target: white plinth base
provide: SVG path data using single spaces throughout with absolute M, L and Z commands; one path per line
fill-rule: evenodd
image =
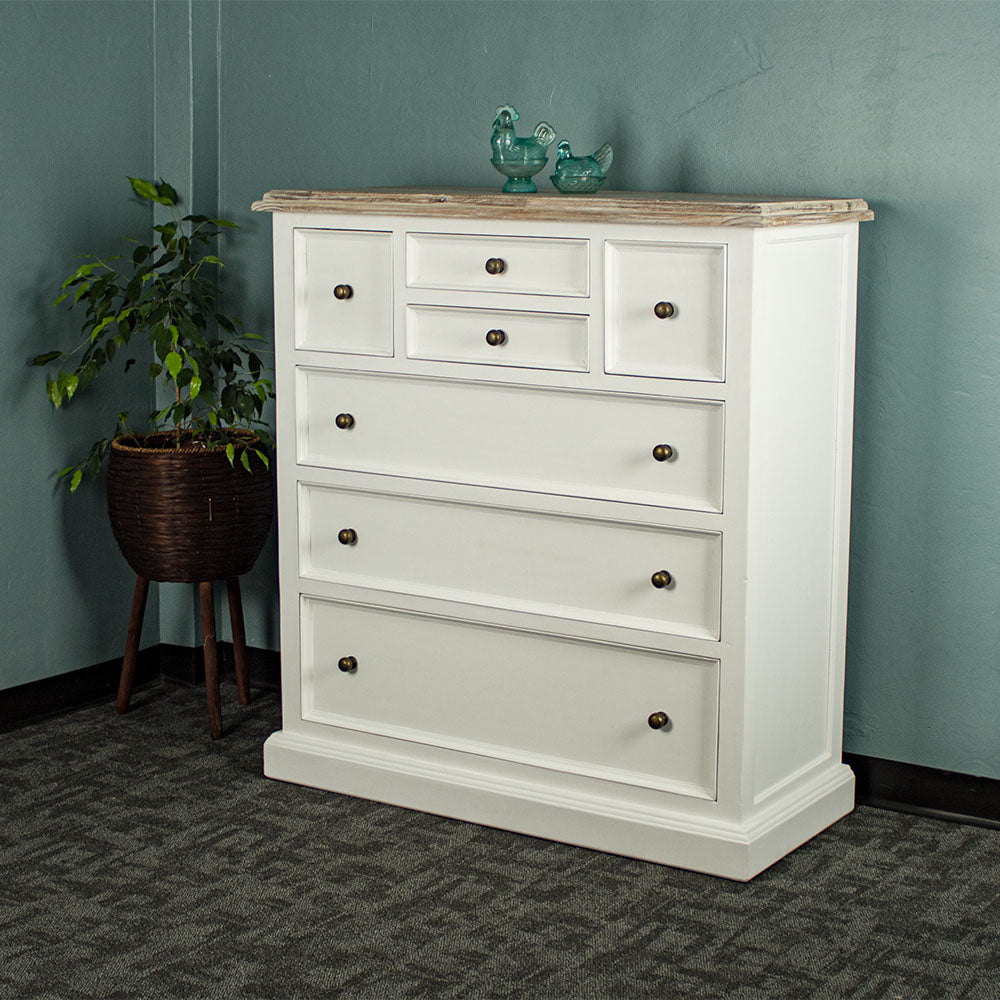
M 375 751 L 325 738 L 321 741 L 283 731 L 272 734 L 264 746 L 264 773 L 268 777 L 639 859 L 745 882 L 852 810 L 854 802 L 854 775 L 845 764 L 831 764 L 809 782 L 770 800 L 744 823 L 724 822 L 623 802 L 620 795 L 581 794 L 578 790 L 554 790 L 551 782 L 538 781 L 536 768 L 512 766 L 517 777 L 499 777 L 478 766 L 473 755 L 459 755 L 453 767 L 388 751 Z

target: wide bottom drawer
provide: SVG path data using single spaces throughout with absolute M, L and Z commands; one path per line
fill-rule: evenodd
M 715 798 L 719 670 L 718 661 L 603 643 L 576 640 L 302 596 L 301 605 L 302 715 L 306 720 L 672 792 L 710 799 Z M 670 721 L 656 729 L 651 724 L 659 712 Z

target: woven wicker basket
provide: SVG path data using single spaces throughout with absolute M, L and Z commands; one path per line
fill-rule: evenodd
M 239 449 L 263 445 L 248 431 L 243 445 L 238 445 L 235 466 L 231 466 L 223 451 L 209 451 L 193 443 L 177 448 L 171 434 L 132 435 L 113 440 L 107 484 L 107 502 L 113 533 L 126 560 L 138 575 L 156 581 L 198 582 L 239 576 L 251 570 L 270 528 L 274 507 L 274 478 L 253 455 L 253 473 L 248 473 L 239 462 Z

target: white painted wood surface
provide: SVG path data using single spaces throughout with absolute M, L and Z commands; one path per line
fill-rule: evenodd
M 595 199 L 398 190 L 358 192 L 272 192 L 254 208 L 274 211 L 283 726 L 265 745 L 265 773 L 275 777 L 738 879 L 749 878 L 852 808 L 853 775 L 840 761 L 849 500 L 857 223 L 871 215 L 860 199 L 749 199 L 612 193 Z M 357 286 L 351 300 L 373 317 L 357 325 L 331 291 L 342 280 Z M 503 319 L 510 342 L 491 348 L 483 337 Z M 676 316 L 660 321 L 651 309 L 661 299 L 677 303 Z M 484 270 L 490 255 L 514 266 L 494 276 Z M 672 725 L 653 731 L 646 721 L 659 710 Z M 670 571 L 670 587 L 652 587 L 656 570 Z M 356 672 L 337 669 L 344 655 L 358 657 Z M 337 540 L 345 526 L 358 532 L 354 545 Z M 668 461 L 653 458 L 657 444 L 671 445 Z M 351 413 L 353 426 L 337 427 L 339 413 Z M 339 275 L 358 261 L 353 281 Z

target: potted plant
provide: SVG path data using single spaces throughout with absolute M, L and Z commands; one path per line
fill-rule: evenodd
M 273 515 L 274 493 L 268 453 L 273 445 L 261 414 L 274 389 L 257 352 L 258 335 L 243 332 L 240 322 L 220 311 L 216 274 L 222 263 L 212 249 L 221 230 L 238 228 L 230 221 L 180 213 L 178 193 L 167 183 L 128 178 L 137 197 L 170 208 L 172 220 L 156 226 L 152 245 L 136 243 L 130 257 L 90 255 L 64 282 L 54 306 L 65 301 L 86 311 L 80 341 L 69 350 L 51 350 L 32 359 L 35 366 L 59 366 L 46 382 L 48 396 L 56 410 L 74 404 L 96 378 L 121 363 L 125 372 L 136 371 L 164 390 L 165 402 L 149 414 L 145 431 L 130 428 L 128 413 L 120 413 L 113 436 L 95 442 L 85 459 L 60 471 L 74 492 L 87 474 L 94 478 L 110 455 L 107 483 L 108 508 L 114 536 L 138 578 L 126 656 L 141 621 L 146 589 L 149 580 L 199 582 L 202 586 L 203 630 L 207 628 L 205 582 L 222 578 L 232 582 L 252 567 L 267 535 Z

